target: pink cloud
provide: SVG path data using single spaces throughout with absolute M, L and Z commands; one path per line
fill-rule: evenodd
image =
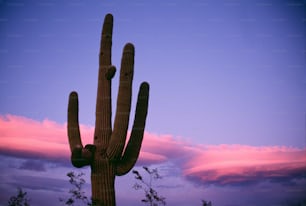
M 0 151 L 3 153 L 27 155 L 50 158 L 63 158 L 68 159 L 70 155 L 67 134 L 67 124 L 60 124 L 50 120 L 37 121 L 24 117 L 12 115 L 6 115 L 4 116 L 0 116 L 0 140 L 2 144 L 0 144 Z M 144 141 L 140 155 L 139 161 L 143 163 L 154 163 L 166 161 L 168 158 L 167 152 L 171 151 L 171 147 L 177 143 L 168 136 L 159 136 L 145 132 L 145 141 Z M 94 128 L 90 126 L 82 125 L 81 123 L 80 128 L 83 144 L 88 144 L 92 143 L 92 140 Z M 156 152 L 157 147 L 161 151 Z M 163 148 L 159 146 L 163 144 Z
M 2 144 L 0 146 L 0 151 L 12 154 L 17 153 L 21 155 L 41 156 L 51 158 L 69 158 L 70 154 L 67 135 L 67 124 L 60 124 L 50 120 L 37 121 L 24 117 L 12 115 L 7 115 L 3 116 L 0 116 L 0 140 Z M 139 162 L 146 164 L 157 163 L 167 161 L 172 156 L 179 151 L 183 144 L 174 140 L 170 135 L 157 135 L 145 132 L 145 136 L 140 155 Z M 80 129 L 83 145 L 92 143 L 92 140 L 94 128 L 90 126 L 80 124 Z
M 173 136 L 169 135 L 160 135 L 147 132 L 145 132 L 144 137 L 144 141 L 142 147 L 142 151 L 146 152 L 147 153 L 158 155 L 163 158 L 161 160 L 165 161 L 176 158 L 180 158 L 186 155 L 185 150 L 186 146 L 186 142 L 175 139 Z
M 70 154 L 68 143 L 66 128 L 66 124 L 59 124 L 53 121 L 47 120 L 42 121 L 42 122 L 23 117 L 11 115 L 7 115 L 5 116 L 0 116 L 0 138 L 1 140 L 0 151 L 5 152 L 22 154 L 34 156 L 53 158 L 68 158 Z M 92 127 L 81 125 L 80 127 L 84 142 L 85 143 L 89 143 L 89 137 L 92 137 Z
M 194 155 L 183 167 L 184 175 L 188 177 L 197 179 L 207 183 L 230 184 L 236 183 L 251 182 L 257 181 L 261 179 L 279 179 L 291 177 L 297 177 L 306 173 L 306 150 L 304 149 L 279 146 L 274 146 L 270 147 L 266 146 L 257 147 L 253 146 L 237 145 L 219 145 L 217 146 L 203 146 L 193 149 Z
M 193 145 L 181 139 L 177 139 L 170 135 L 161 135 L 145 132 L 144 141 L 141 150 L 138 164 L 148 164 L 161 163 L 169 161 L 173 162 L 181 169 L 183 174 L 191 180 L 195 178 L 197 182 L 221 184 L 228 184 L 250 182 L 263 179 L 295 177 L 305 174 L 306 168 L 306 149 L 294 148 L 282 146 L 264 146 L 260 147 L 241 145 Z M 38 121 L 23 117 L 11 115 L 0 116 L 0 153 L 12 155 L 37 157 L 58 160 L 63 159 L 68 160 L 70 155 L 66 129 L 66 124 L 60 124 L 50 120 Z M 83 143 L 83 145 L 92 143 L 93 131 L 93 127 L 84 125 L 80 126 Z

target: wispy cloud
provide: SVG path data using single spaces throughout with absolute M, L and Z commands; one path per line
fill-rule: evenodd
M 44 162 L 39 160 L 27 160 L 23 162 L 22 163 L 19 168 L 20 169 L 25 170 L 29 170 L 36 171 L 45 172 L 46 170 Z
M 2 144 L 0 146 L 0 152 L 3 154 L 26 157 L 46 158 L 54 160 L 59 160 L 63 158 L 67 159 L 70 155 L 69 151 L 68 140 L 66 134 L 66 124 L 59 124 L 53 121 L 49 120 L 45 120 L 41 122 L 24 117 L 11 115 L 6 115 L 4 116 L 0 116 L 0 136 Z M 81 125 L 82 136 L 85 143 L 89 143 L 89 137 L 92 137 L 93 128 L 87 126 Z
M 299 178 L 306 178 L 306 148 L 294 148 L 283 146 L 260 146 L 260 147 L 241 145 L 195 145 L 180 139 L 175 138 L 171 135 L 161 135 L 145 132 L 144 142 L 142 148 L 138 164 L 150 164 L 167 162 L 171 162 L 179 167 L 185 177 L 192 181 L 194 180 L 199 183 L 224 185 L 231 184 L 246 184 L 266 180 L 281 181 Z M 22 157 L 30 157 L 43 158 L 55 161 L 68 161 L 70 155 L 66 131 L 66 124 L 59 124 L 51 120 L 37 121 L 23 117 L 11 115 L 0 116 L 0 154 Z M 89 126 L 81 125 L 81 133 L 84 144 L 91 143 L 93 134 L 93 127 Z M 22 168 L 35 168 L 37 169 L 35 165 L 27 163 Z
M 231 184 L 240 184 L 253 183 L 264 180 L 279 181 L 286 181 L 289 179 L 301 178 L 306 178 L 306 151 L 305 149 L 280 146 L 271 146 L 273 147 L 263 146 L 259 147 L 242 145 L 220 145 L 216 146 L 202 146 L 193 149 L 194 154 L 193 158 L 186 162 L 183 168 L 185 176 L 205 183 L 222 184 L 220 185 Z

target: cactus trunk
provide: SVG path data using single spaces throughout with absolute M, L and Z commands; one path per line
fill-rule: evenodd
M 141 84 L 138 96 L 134 122 L 130 138 L 126 146 L 125 145 L 129 120 L 132 91 L 132 84 L 134 69 L 134 46 L 130 43 L 126 44 L 123 50 L 120 73 L 119 91 L 118 94 L 116 115 L 113 130 L 111 123 L 112 110 L 111 105 L 111 81 L 116 71 L 115 67 L 111 65 L 111 55 L 113 16 L 109 13 L 105 18 L 102 31 L 99 59 L 99 64 L 98 85 L 96 107 L 96 119 L 93 145 L 87 145 L 83 147 L 80 135 L 78 115 L 78 96 L 76 92 L 70 93 L 68 108 L 68 136 L 71 153 L 71 162 L 76 167 L 91 166 L 91 173 L 92 195 L 93 205 L 100 206 L 112 206 L 116 205 L 115 196 L 115 177 L 128 173 L 136 163 L 140 150 L 143 138 L 148 106 L 149 90 L 149 84 L 145 82 Z
M 93 205 L 106 205 L 108 206 L 115 205 L 115 190 L 114 186 L 115 182 L 115 173 L 113 165 L 111 165 L 109 161 L 105 161 L 101 160 L 102 161 L 95 161 L 93 165 L 92 166 L 91 181 L 92 187 L 92 197 Z

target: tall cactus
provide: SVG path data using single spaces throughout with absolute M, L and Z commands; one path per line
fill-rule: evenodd
M 99 57 L 99 65 L 98 84 L 96 106 L 96 116 L 94 136 L 94 144 L 83 146 L 80 136 L 78 117 L 78 96 L 76 92 L 71 92 L 69 97 L 68 110 L 68 136 L 71 153 L 71 161 L 74 166 L 79 168 L 87 165 L 91 166 L 92 199 L 93 205 L 100 206 L 112 206 L 116 205 L 115 198 L 115 190 L 114 185 L 116 176 L 120 176 L 129 172 L 136 163 L 140 150 L 142 142 L 148 106 L 149 88 L 149 84 L 145 82 L 141 84 L 138 96 L 134 121 L 131 134 L 127 144 L 125 147 L 131 104 L 132 83 L 134 67 L 134 46 L 130 43 L 126 44 L 124 48 L 121 63 L 119 89 L 117 101 L 117 108 L 113 129 L 111 118 L 112 111 L 111 104 L 111 81 L 116 71 L 115 67 L 111 65 L 111 54 L 113 21 L 113 17 L 110 13 L 105 16 L 102 32 Z

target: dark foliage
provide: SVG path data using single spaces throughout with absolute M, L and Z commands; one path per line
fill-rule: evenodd
M 149 179 L 147 182 L 136 169 L 132 171 L 135 176 L 135 179 L 138 181 L 134 184 L 133 188 L 136 190 L 143 190 L 145 194 L 145 198 L 141 200 L 144 203 L 151 206 L 166 205 L 165 197 L 159 195 L 157 191 L 153 188 L 152 182 L 153 180 L 157 180 L 162 178 L 159 174 L 157 170 L 158 169 L 152 169 L 152 170 L 147 167 L 143 167 L 144 171 L 145 170 L 149 177 Z
M 10 198 L 8 202 L 8 206 L 30 206 L 29 201 L 29 199 L 27 197 L 27 192 L 23 192 L 21 188 L 18 188 L 18 192 L 17 196 L 14 196 L 10 197 Z
M 69 181 L 73 188 L 69 190 L 70 197 L 67 199 L 60 198 L 60 202 L 64 203 L 64 205 L 74 206 L 78 203 L 81 203 L 81 205 L 85 205 L 90 206 L 92 205 L 91 202 L 83 190 L 83 187 L 85 183 L 86 183 L 84 179 L 83 180 L 84 173 L 75 174 L 74 172 L 71 172 L 67 173 L 67 175 L 69 177 Z
M 212 205 L 211 201 L 202 200 L 202 206 L 212 206 Z

